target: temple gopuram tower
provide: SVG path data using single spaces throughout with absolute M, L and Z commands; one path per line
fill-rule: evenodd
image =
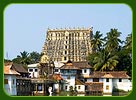
M 68 60 L 75 61 L 86 61 L 86 59 L 89 53 L 92 53 L 91 42 L 92 34 L 93 36 L 92 28 L 76 28 L 70 29 L 72 28 L 66 29 L 66 28 L 64 29 L 49 29 L 47 30 L 45 42 L 43 47 L 42 52 L 43 53 L 49 57 L 52 61 L 56 61 L 67 62 Z

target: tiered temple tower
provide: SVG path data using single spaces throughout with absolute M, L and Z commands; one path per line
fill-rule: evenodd
M 46 35 L 46 39 L 43 47 L 42 52 L 43 53 L 49 57 L 52 61 L 58 61 L 67 62 L 68 60 L 75 61 L 86 61 L 86 57 L 87 57 L 89 53 L 92 53 L 91 43 L 90 41 L 92 37 L 93 33 L 92 32 L 92 28 L 78 28 L 68 29 L 64 28 L 66 29 L 48 29 Z

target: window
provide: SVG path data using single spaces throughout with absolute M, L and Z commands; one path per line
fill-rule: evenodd
M 65 51 L 65 54 L 67 54 L 67 51 Z
M 84 69 L 84 73 L 88 72 L 86 71 L 88 70 Z
M 67 40 L 66 43 L 67 45 Z
M 38 84 L 37 89 L 38 91 L 42 91 L 42 84 Z
M 55 69 L 55 72 L 58 72 L 58 69 Z
M 80 87 L 82 86 L 78 86 L 78 89 L 82 88 Z
M 119 82 L 122 82 L 122 79 L 119 79 Z
M 4 79 L 4 84 L 8 84 L 8 79 Z
M 67 49 L 67 46 L 65 46 L 65 49 Z
M 66 56 L 65 58 L 64 56 L 64 60 L 67 60 Z
M 33 72 L 33 69 L 29 69 L 29 72 Z
M 106 82 L 109 82 L 109 78 L 106 78 Z
M 109 85 L 106 85 L 106 90 L 109 90 Z
M 67 90 L 67 86 L 65 86 L 66 91 Z
M 99 82 L 99 78 L 93 78 L 93 82 Z
M 13 84 L 15 84 L 15 80 L 13 78 L 12 83 Z
M 70 75 L 66 77 L 68 78 L 66 79 L 70 79 Z
M 37 70 L 39 69 L 35 69 L 35 72 L 39 71 Z
M 87 82 L 87 79 L 85 77 L 84 81 Z
M 66 36 L 66 39 L 68 39 L 68 36 Z

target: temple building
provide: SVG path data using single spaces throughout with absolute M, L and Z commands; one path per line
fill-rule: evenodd
M 86 59 L 89 53 L 92 53 L 91 43 L 90 41 L 92 37 L 92 28 L 74 28 L 72 29 L 48 29 L 46 35 L 46 39 L 43 47 L 42 52 L 43 53 L 49 57 L 52 61 L 56 61 L 67 62 L 68 60 L 75 61 L 86 61 Z

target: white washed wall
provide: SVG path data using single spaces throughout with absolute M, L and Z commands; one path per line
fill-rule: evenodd
M 109 83 L 108 81 L 107 83 L 105 77 L 103 80 L 103 92 L 106 93 L 112 93 L 113 86 L 112 85 L 112 79 L 109 79 Z M 106 87 L 109 86 L 109 89 L 107 91 Z
M 85 85 L 76 85 L 76 88 L 78 92 L 85 92 Z M 77 88 L 80 86 L 80 89 Z
M 31 74 L 28 76 L 31 76 L 31 78 L 36 77 L 36 79 L 39 75 L 39 69 L 38 68 L 34 68 L 30 67 L 32 68 L 28 68 L 28 72 Z M 30 73 L 29 69 L 33 69 L 32 73 L 31 71 Z M 37 72 L 35 72 L 35 69 L 37 69 Z
M 87 79 L 87 82 L 93 82 L 93 79 Z
M 70 76 L 70 79 L 67 79 L 68 76 L 66 75 L 62 75 L 62 77 L 65 81 L 66 79 L 67 84 L 65 84 L 63 88 L 64 88 L 65 91 L 65 85 L 66 87 L 67 85 L 67 90 L 66 91 L 69 91 L 69 87 L 72 86 L 73 86 L 73 90 L 74 89 L 75 83 L 75 76 Z
M 113 87 L 118 88 L 116 89 L 121 89 L 125 91 L 129 91 L 132 90 L 132 81 L 131 83 L 129 79 L 122 79 L 122 82 L 119 82 L 119 79 L 113 79 Z
M 14 75 L 4 75 L 4 79 L 8 79 L 8 84 L 4 84 L 4 88 L 6 93 L 10 95 L 17 95 L 16 88 L 16 76 Z M 13 82 L 13 78 L 14 80 L 14 85 Z
M 85 75 L 89 75 L 91 70 L 89 69 L 82 69 L 82 74 Z M 86 73 L 83 71 L 86 70 Z

